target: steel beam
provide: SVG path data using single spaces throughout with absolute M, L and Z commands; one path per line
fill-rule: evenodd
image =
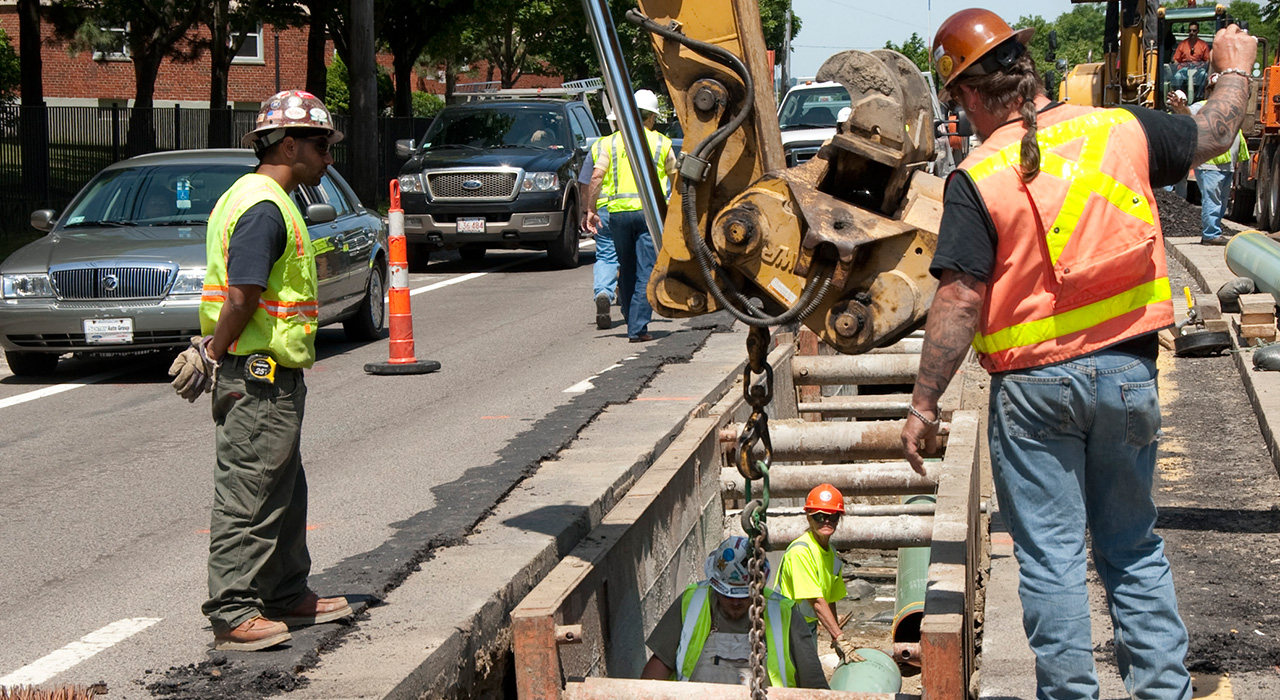
M 937 486 L 935 482 L 914 472 L 906 462 L 882 462 L 878 463 L 809 465 L 775 464 L 770 470 L 770 490 L 772 498 L 803 497 L 817 484 L 828 483 L 834 485 L 846 496 L 863 495 L 900 495 L 933 493 Z M 722 490 L 726 498 L 743 498 L 744 479 L 736 468 L 724 468 L 722 472 Z
M 842 518 L 830 543 L 838 549 L 896 549 L 904 547 L 929 547 L 933 531 L 933 516 L 899 515 L 850 518 Z M 783 550 L 794 540 L 802 535 L 808 528 L 807 518 L 803 516 L 768 517 L 767 548 L 774 551 Z
M 816 401 L 800 402 L 797 407 L 800 413 L 819 413 L 826 417 L 847 417 L 885 419 L 904 418 L 909 412 L 910 394 L 890 394 L 886 395 L 844 396 L 827 397 Z
M 792 361 L 792 375 L 797 385 L 859 385 L 882 384 L 913 384 L 919 368 L 920 356 L 916 354 L 868 354 L 855 356 L 843 355 L 796 356 Z
M 592 677 L 567 683 L 562 697 L 566 700 L 748 700 L 751 696 L 749 686 L 687 682 L 649 681 L 614 679 Z M 892 693 L 867 693 L 795 688 L 768 688 L 769 700 L 909 700 L 920 696 Z

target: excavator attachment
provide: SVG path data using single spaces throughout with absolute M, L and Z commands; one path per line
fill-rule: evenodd
M 930 88 L 916 65 L 893 51 L 844 51 L 825 61 L 816 78 L 840 82 L 850 92 L 850 114 L 814 158 L 794 168 L 785 168 L 770 74 L 756 0 L 641 0 L 627 19 L 648 30 L 684 134 L 681 168 L 665 221 L 661 250 L 647 291 L 651 305 L 664 317 L 688 317 L 725 309 L 752 325 L 779 325 L 798 319 L 842 353 L 858 353 L 893 342 L 922 324 L 937 285 L 927 269 L 935 249 L 942 204 L 942 181 L 924 171 L 934 154 L 935 138 Z

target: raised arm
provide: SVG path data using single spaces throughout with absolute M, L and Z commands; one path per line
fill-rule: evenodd
M 1235 25 L 1230 25 L 1216 33 L 1211 59 L 1212 70 L 1220 75 L 1212 94 L 1194 118 L 1197 124 L 1198 139 L 1192 167 L 1198 166 L 1229 149 L 1244 119 L 1251 80 L 1250 75 L 1257 51 L 1256 39 Z

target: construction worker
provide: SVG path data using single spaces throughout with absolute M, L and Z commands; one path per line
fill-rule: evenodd
M 608 199 L 601 197 L 597 189 L 594 201 L 586 197 L 592 193 L 591 182 L 594 171 L 594 154 L 596 146 L 604 139 L 597 139 L 585 157 L 578 178 L 584 196 L 582 200 L 580 230 L 588 230 L 588 219 L 594 212 L 596 229 L 594 234 L 595 256 L 593 267 L 593 298 L 596 309 L 596 326 L 598 330 L 609 330 L 612 326 L 611 306 L 617 301 L 617 283 L 619 271 L 618 259 L 609 225 Z M 607 117 L 612 131 L 616 132 L 615 115 L 611 111 Z
M 353 614 L 345 598 L 321 598 L 306 586 L 311 563 L 306 543 L 307 487 L 299 447 L 306 392 L 302 371 L 314 365 L 318 312 L 316 262 L 306 222 L 289 195 L 300 185 L 318 186 L 327 167 L 334 163 L 329 148 L 342 138 L 324 104 L 310 93 L 288 89 L 263 102 L 255 127 L 242 140 L 260 159 L 256 171 L 242 177 L 214 204 L 207 230 L 207 270 L 199 312 L 203 337 L 195 338 L 170 369 L 178 395 L 191 401 L 212 389 L 217 461 L 208 564 L 209 599 L 201 608 L 213 626 L 216 650 L 256 651 L 290 640 L 288 626 L 323 623 Z
M 1250 158 L 1249 150 L 1242 131 L 1238 131 L 1230 149 L 1207 161 L 1195 169 L 1196 179 L 1201 195 L 1202 233 L 1199 244 L 1214 246 L 1226 246 L 1231 236 L 1224 233 L 1221 223 L 1230 193 L 1236 163 L 1247 163 Z M 1216 72 L 1209 77 L 1205 95 L 1211 95 L 1220 77 Z M 1207 104 L 1206 100 L 1192 104 L 1188 109 L 1191 114 L 1197 113 Z
M 704 565 L 705 580 L 689 586 L 661 618 L 646 642 L 652 653 L 642 672 L 641 679 L 687 681 L 728 684 L 748 684 L 751 675 L 750 664 L 749 574 L 747 565 L 752 553 L 747 537 L 735 536 L 725 540 L 708 556 Z M 809 629 L 793 612 L 794 601 L 765 588 L 766 601 L 764 614 L 766 666 L 768 686 L 829 689 Z M 762 575 L 767 579 L 769 564 L 765 558 Z
M 656 249 L 644 218 L 637 185 L 620 132 L 616 131 L 594 143 L 592 151 L 593 173 L 587 196 L 583 198 L 583 227 L 594 236 L 600 231 L 601 219 L 593 207 L 598 197 L 606 199 L 609 216 L 608 232 L 612 238 L 618 261 L 618 301 L 625 321 L 630 342 L 644 342 L 654 339 L 647 330 L 653 313 L 647 297 L 647 286 L 656 258 Z M 676 163 L 670 139 L 654 130 L 659 111 L 657 97 L 652 91 L 641 89 L 633 95 L 643 118 L 644 131 L 654 162 L 659 168 L 659 180 L 664 194 L 671 191 L 670 183 L 676 172 Z M 601 297 L 597 291 L 597 318 L 599 324 Z
M 843 663 L 864 661 L 856 651 L 856 646 L 844 634 L 839 624 L 835 603 L 848 595 L 842 575 L 843 562 L 829 542 L 835 533 L 845 508 L 843 496 L 837 488 L 829 484 L 821 484 L 809 492 L 803 509 L 807 516 L 808 530 L 790 543 L 783 557 L 775 584 L 779 592 L 796 601 L 810 628 L 816 651 L 817 627 L 819 621 L 831 637 L 833 648 Z
M 1156 373 L 1157 331 L 1175 323 L 1153 187 L 1176 183 L 1189 169 L 1228 149 L 1244 116 L 1256 40 L 1234 26 L 1216 33 L 1212 61 L 1220 77 L 1214 94 L 1196 116 L 1173 115 L 1137 107 L 1102 109 L 1049 102 L 1027 44 L 1035 30 L 1012 31 L 995 13 L 972 8 L 953 15 L 939 26 L 931 59 L 943 82 L 942 100 L 962 105 L 982 142 L 948 179 L 932 273 L 941 280 L 928 316 L 921 361 L 901 442 L 913 469 L 925 475 L 922 452 L 937 450 L 938 402 L 971 345 L 991 377 L 989 409 L 990 454 L 999 510 L 1014 540 L 1026 634 L 1035 657 L 1039 700 L 1098 697 L 1086 580 L 1086 528 L 1090 534 L 1096 569 L 1107 593 L 1120 672 L 1133 699 L 1186 700 L 1192 691 L 1184 660 L 1188 644 L 1161 538 L 1154 533 L 1156 510 L 1151 493 L 1161 419 Z

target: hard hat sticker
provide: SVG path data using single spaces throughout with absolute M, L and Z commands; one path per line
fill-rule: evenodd
M 287 105 L 290 107 L 297 107 L 301 105 L 303 99 L 295 95 L 291 96 L 287 99 Z
M 304 119 L 306 116 L 306 111 L 299 107 L 295 106 L 292 106 L 284 111 L 284 116 L 289 119 L 296 120 Z
M 938 71 L 944 78 L 950 75 L 953 69 L 953 62 L 951 57 L 947 55 L 944 55 L 938 60 L 937 65 Z
M 310 110 L 310 115 L 313 120 L 319 123 L 326 123 L 328 120 L 328 115 L 325 110 L 317 107 Z

